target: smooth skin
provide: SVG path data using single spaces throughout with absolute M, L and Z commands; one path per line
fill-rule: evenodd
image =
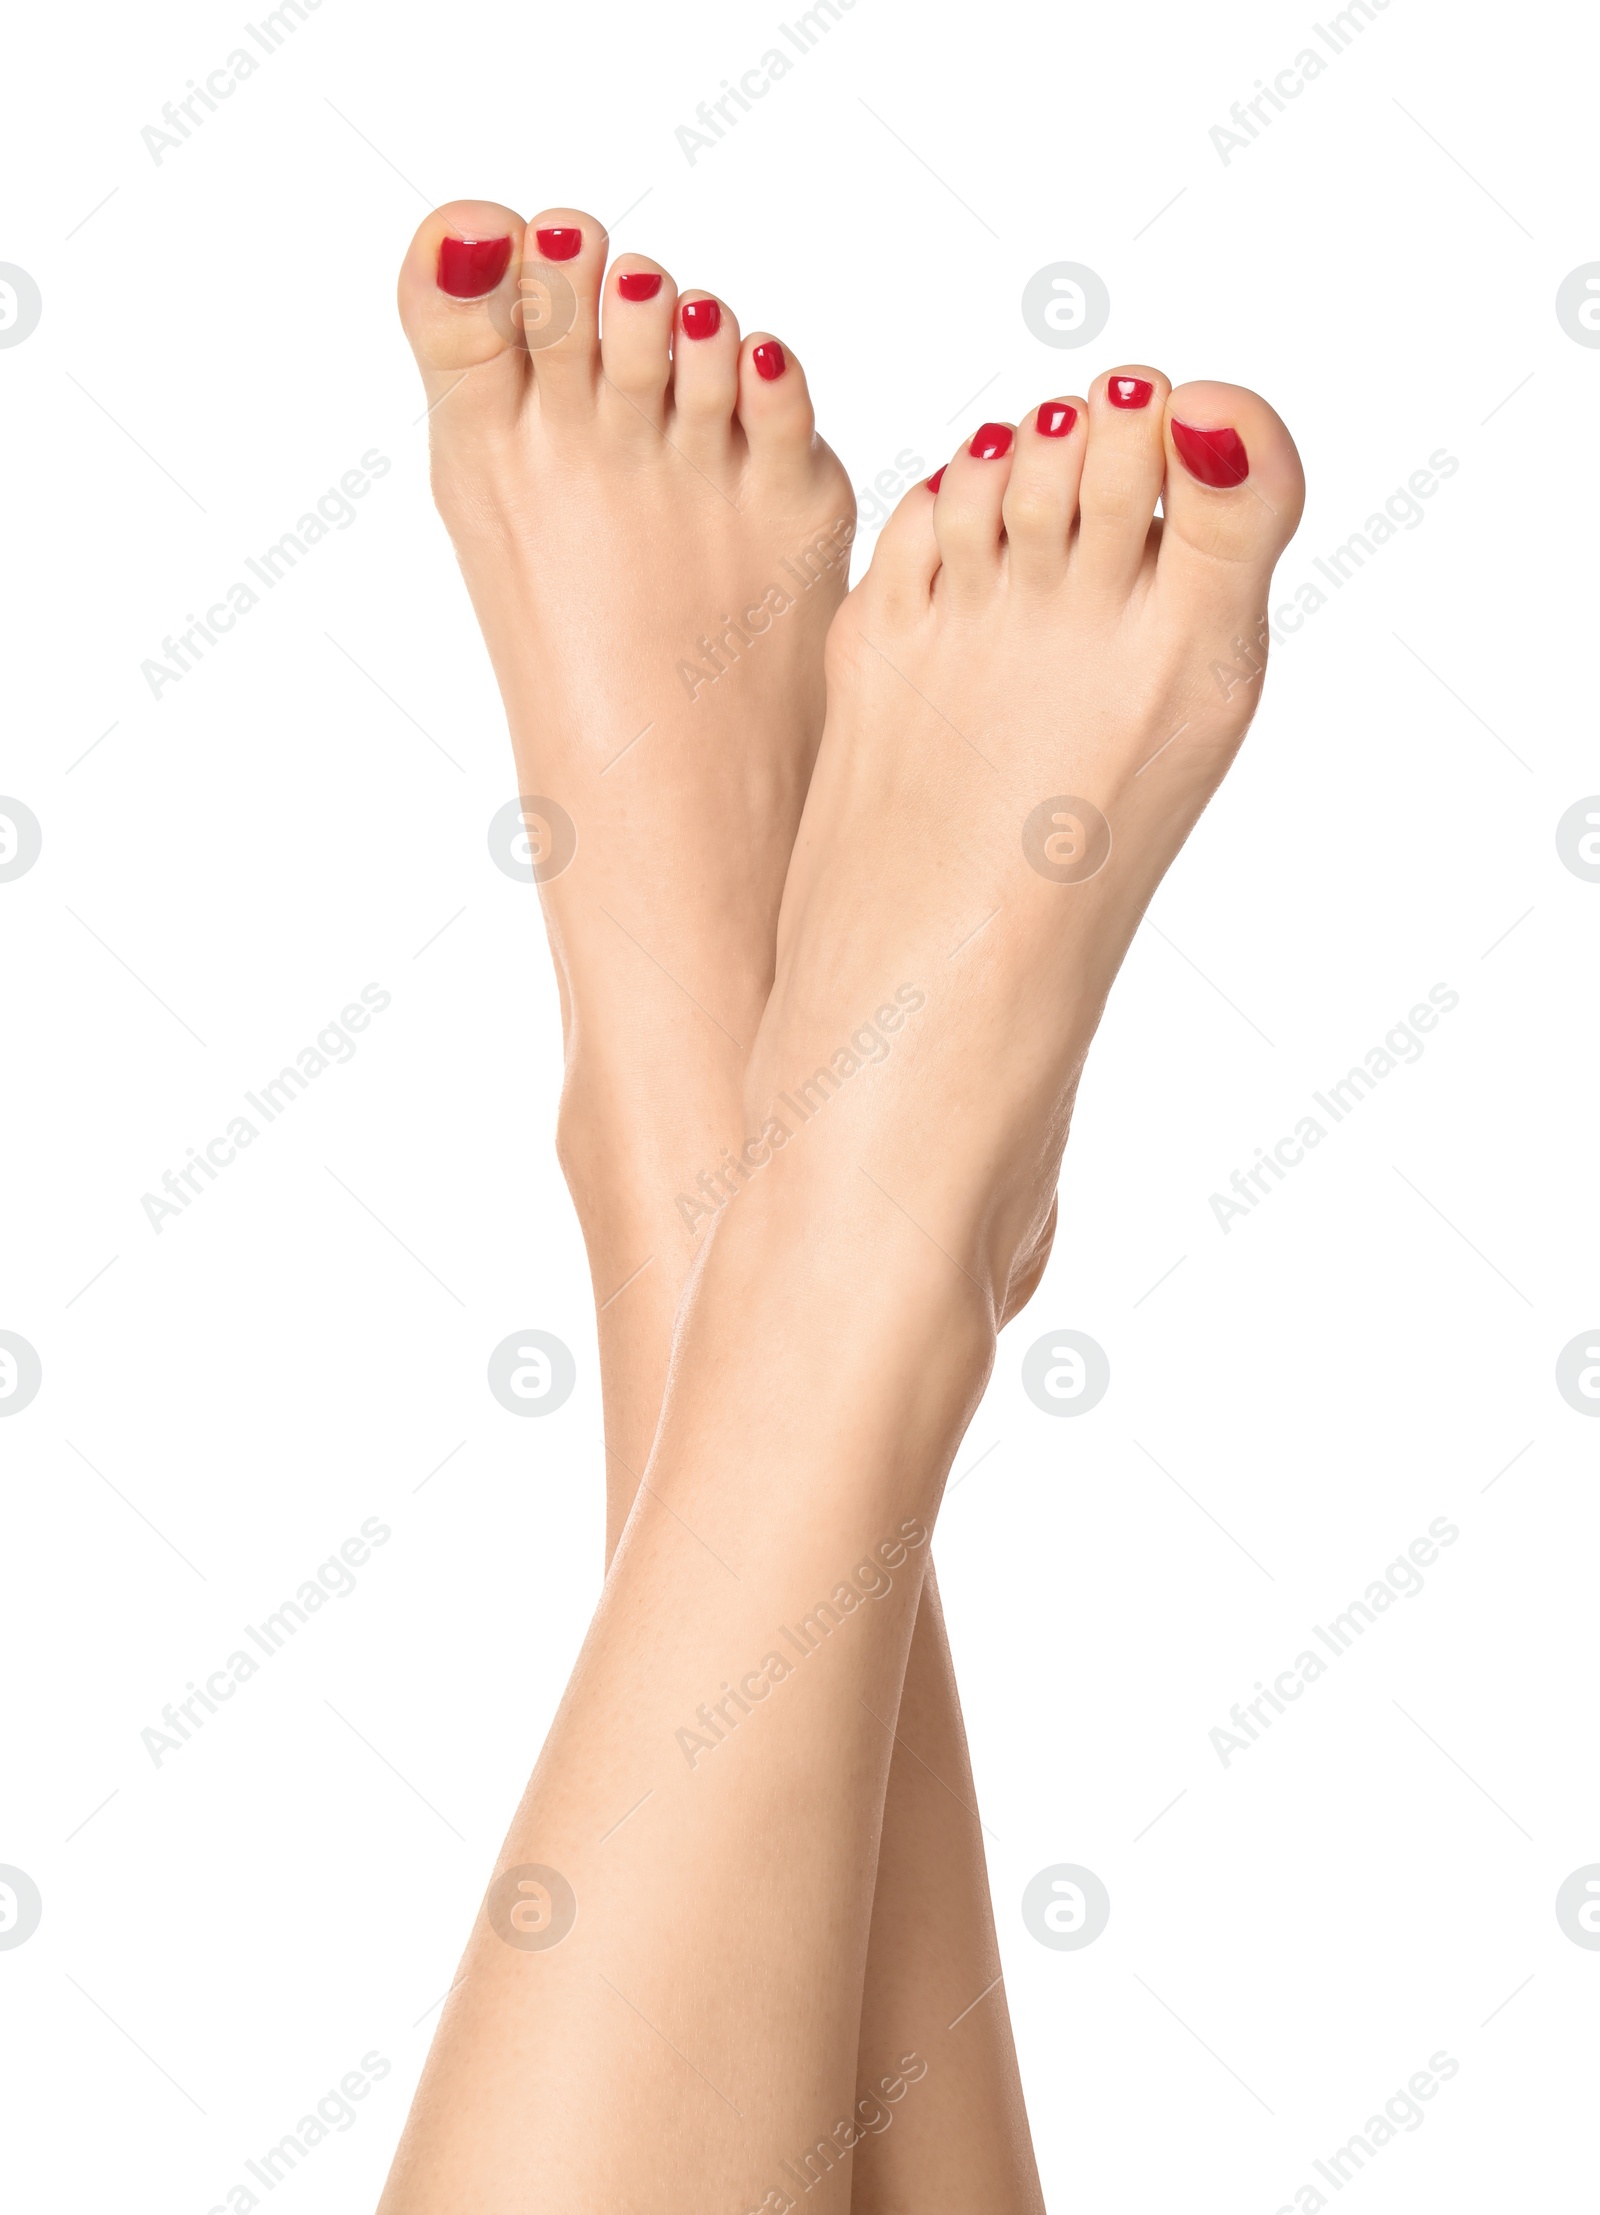
M 669 1195 L 715 1123 L 737 1144 L 903 986 L 921 997 L 892 1042 L 766 1160 L 714 1220 L 680 1321 L 664 1412 L 593 1629 L 501 1859 L 559 1867 L 581 1903 L 573 1930 L 548 1952 L 510 1948 L 479 1918 L 383 2203 L 387 2215 L 521 2208 L 781 2208 L 799 2159 L 820 2208 L 1038 2207 L 1004 2098 L 961 2102 L 974 2074 L 932 1993 L 947 1968 L 912 1876 L 895 1911 L 893 1847 L 928 1839 L 897 1807 L 895 1726 L 928 1724 L 916 1687 L 920 1541 L 870 1604 L 848 1609 L 789 1676 L 752 1675 L 777 1636 L 907 1529 L 925 1530 L 992 1357 L 995 1331 L 1043 1267 L 1071 1098 L 1102 1003 L 1144 905 L 1232 757 L 1259 696 L 1259 632 L 1272 565 L 1299 517 L 1301 476 L 1288 433 L 1255 395 L 1125 370 L 1153 387 L 1144 410 L 1113 408 L 1099 379 L 1068 438 L 1046 441 L 1030 417 L 1006 452 L 954 457 L 938 488 L 909 493 L 828 638 L 828 720 L 782 896 L 775 970 L 687 909 L 639 908 L 718 1009 L 755 1025 L 741 1112 L 706 1074 L 685 1105 L 652 1124 L 626 1066 L 670 1069 L 692 1031 L 663 986 L 648 990 L 631 1038 L 612 1030 L 629 1002 L 617 948 L 601 953 L 605 857 L 546 888 L 570 1038 L 562 1144 L 599 1285 L 652 1282 Z M 555 765 L 600 779 L 594 730 L 638 698 L 688 546 L 657 553 L 648 528 L 672 503 L 639 472 L 622 542 L 619 507 L 576 486 L 580 380 L 561 371 L 548 423 L 529 431 L 527 361 L 509 364 L 465 315 L 430 325 L 428 227 L 402 310 L 441 393 L 469 359 L 488 372 L 488 423 L 469 419 L 435 468 L 512 713 L 526 789 L 555 790 Z M 1064 885 L 1028 867 L 1021 828 L 1043 798 L 1083 794 L 1112 822 L 1112 857 L 1092 880 Z M 1180 463 L 1172 422 L 1236 430 L 1250 459 L 1244 483 L 1206 486 Z M 752 729 L 717 764 L 757 838 L 774 787 L 797 800 L 807 781 L 792 761 L 750 802 Z M 691 1765 L 678 1735 L 724 1685 L 768 1687 Z M 697 463 L 740 513 L 760 452 L 754 430 Z M 843 2156 L 862 2081 L 900 2087 L 894 2124 Z M 644 1433 L 652 1369 L 642 1355 L 615 1399 L 613 1438 Z M 666 753 L 685 771 L 718 688 L 665 719 Z M 807 471 L 785 476 L 788 524 L 834 505 L 809 444 Z M 547 454 L 578 506 L 529 497 L 528 453 Z M 965 1824 L 926 1872 L 983 1881 Z M 729 670 L 744 676 L 803 630 L 789 619 Z M 601 1311 L 614 1348 L 660 1342 L 612 1322 L 632 1290 Z M 704 503 L 692 544 L 728 558 Z M 986 2133 L 1002 2147 L 997 2168 L 966 2144 Z M 934 1715 L 954 1709 L 930 1671 Z

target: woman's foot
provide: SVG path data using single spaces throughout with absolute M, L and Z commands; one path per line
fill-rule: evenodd
M 919 1240 L 980 1278 L 999 1318 L 1039 1266 L 1076 1079 L 1107 992 L 1146 904 L 1233 758 L 1260 697 L 1271 569 L 1298 523 L 1305 487 L 1293 440 L 1266 401 L 1240 388 L 1206 382 L 1172 390 L 1158 371 L 1126 368 L 1097 379 L 1088 398 L 1043 404 L 1017 428 L 988 424 L 933 478 L 903 499 L 829 636 L 827 726 L 784 895 L 775 986 L 746 1088 L 747 1128 L 785 1121 L 784 1160 L 822 1148 L 854 1158 L 861 1204 L 881 1212 L 886 1238 Z M 827 1094 L 826 1139 L 792 1110 L 807 1079 Z

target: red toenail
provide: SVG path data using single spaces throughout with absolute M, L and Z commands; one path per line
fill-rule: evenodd
M 1206 431 L 1173 418 L 1171 425 L 1174 444 L 1187 469 L 1203 484 L 1216 488 L 1228 488 L 1243 483 L 1249 475 L 1249 463 L 1245 447 L 1237 432 L 1229 426 Z
M 931 493 L 936 495 L 946 471 L 947 465 L 942 465 L 927 481 L 927 488 Z
M 1154 388 L 1150 381 L 1133 377 L 1115 377 L 1108 380 L 1107 395 L 1111 405 L 1120 409 L 1131 410 L 1144 409 L 1151 400 Z
M 1007 424 L 985 423 L 974 435 L 969 445 L 969 454 L 980 459 L 1000 458 L 1008 453 L 1013 442 L 1013 431 Z
M 572 259 L 580 252 L 583 242 L 581 228 L 567 226 L 536 229 L 535 237 L 540 251 L 548 260 L 557 262 Z
M 1077 409 L 1069 404 L 1061 402 L 1052 402 L 1040 405 L 1036 417 L 1036 428 L 1041 435 L 1052 438 L 1064 437 L 1070 433 L 1077 419 Z
M 622 298 L 632 301 L 644 301 L 657 297 L 662 285 L 662 275 L 657 272 L 619 274 L 617 281 L 618 290 Z
M 721 322 L 721 307 L 715 299 L 706 298 L 682 302 L 680 308 L 680 318 L 685 335 L 693 339 L 708 339 L 719 330 Z
M 762 342 L 753 349 L 752 357 L 759 376 L 767 381 L 774 381 L 783 374 L 787 366 L 787 358 L 780 342 Z
M 483 240 L 447 237 L 440 241 L 436 277 L 437 286 L 450 296 L 463 299 L 478 298 L 494 290 L 507 269 L 511 258 L 512 242 L 509 236 Z

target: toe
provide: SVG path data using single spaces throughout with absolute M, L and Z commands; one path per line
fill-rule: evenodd
M 520 290 L 523 337 L 531 357 L 541 410 L 557 418 L 593 409 L 599 382 L 599 302 L 609 244 L 604 228 L 594 216 L 568 207 L 542 211 L 527 227 L 521 246 Z
M 1269 570 L 1298 525 L 1304 499 L 1304 479 L 1295 445 L 1284 423 L 1265 400 L 1247 389 L 1211 382 L 1191 382 L 1171 392 L 1164 417 L 1167 451 L 1161 569 L 1175 575 L 1201 575 L 1220 564 Z
M 731 446 L 739 387 L 740 334 L 737 321 L 726 304 L 701 290 L 692 290 L 679 298 L 673 336 L 673 437 L 691 451 L 723 453 Z
M 1029 413 L 1019 428 L 1011 472 L 1002 504 L 1008 577 L 1022 588 L 1052 589 L 1066 577 L 1069 542 L 1077 511 L 1078 491 L 1087 441 L 1088 403 L 1081 399 L 1047 401 Z
M 646 257 L 629 253 L 616 260 L 605 279 L 602 344 L 603 396 L 622 430 L 644 426 L 658 432 L 664 420 L 671 380 L 671 347 L 677 292 L 670 275 Z
M 496 203 L 465 200 L 446 204 L 429 215 L 417 231 L 402 264 L 398 286 L 399 314 L 423 377 L 430 409 L 451 395 L 450 421 L 513 411 L 523 395 L 527 360 L 520 343 L 516 314 L 516 250 L 523 233 L 523 218 Z
M 761 476 L 809 475 L 816 423 L 804 370 L 791 349 L 770 333 L 758 332 L 745 337 L 738 355 L 737 414 L 747 436 L 753 466 Z
M 1125 598 L 1144 566 L 1165 466 L 1162 429 L 1169 382 L 1158 371 L 1144 366 L 1121 367 L 1096 380 L 1090 389 L 1088 437 L 1079 495 L 1079 533 L 1073 556 L 1073 574 L 1087 588 Z
M 941 558 L 940 592 L 956 604 L 988 598 L 998 582 L 1001 568 L 1002 505 L 1012 470 L 1015 447 L 1015 428 L 1003 423 L 985 423 L 964 445 L 942 473 L 934 506 L 934 526 Z
M 940 551 L 935 529 L 935 479 L 916 484 L 899 502 L 879 534 L 861 591 L 868 606 L 880 606 L 897 619 L 910 619 L 927 612 L 940 566 Z

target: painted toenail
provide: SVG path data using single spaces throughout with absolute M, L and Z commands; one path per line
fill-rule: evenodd
M 478 298 L 494 290 L 510 263 L 513 242 L 509 236 L 485 240 L 448 237 L 440 241 L 436 278 L 438 288 L 453 297 L 463 299 Z
M 969 453 L 976 458 L 984 459 L 1001 458 L 1009 452 L 1013 442 L 1013 433 L 1010 426 L 997 423 L 985 423 L 974 435 L 969 444 Z
M 680 307 L 680 319 L 685 334 L 692 339 L 709 339 L 719 330 L 722 318 L 720 305 L 715 299 L 706 298 L 683 302 Z
M 619 274 L 617 281 L 618 290 L 621 297 L 630 301 L 641 302 L 654 298 L 659 294 L 663 279 L 659 271 Z
M 1041 435 L 1052 438 L 1064 437 L 1070 433 L 1077 419 L 1077 409 L 1069 404 L 1061 402 L 1052 402 L 1040 405 L 1036 417 L 1036 428 Z
M 1228 488 L 1243 483 L 1250 473 L 1246 449 L 1236 430 L 1229 427 L 1204 430 L 1173 418 L 1171 424 L 1174 445 L 1189 472 L 1205 485 L 1216 488 Z
M 931 494 L 937 495 L 941 483 L 946 472 L 947 465 L 942 465 L 927 481 L 927 488 Z
M 1107 396 L 1112 406 L 1126 410 L 1136 410 L 1145 408 L 1152 398 L 1154 387 L 1150 381 L 1132 377 L 1116 377 L 1108 381 Z
M 783 374 L 787 366 L 787 357 L 780 342 L 762 342 L 753 349 L 752 357 L 759 376 L 767 381 L 774 381 Z
M 536 229 L 535 237 L 540 251 L 548 260 L 558 262 L 572 259 L 580 252 L 583 241 L 581 229 L 569 226 Z

